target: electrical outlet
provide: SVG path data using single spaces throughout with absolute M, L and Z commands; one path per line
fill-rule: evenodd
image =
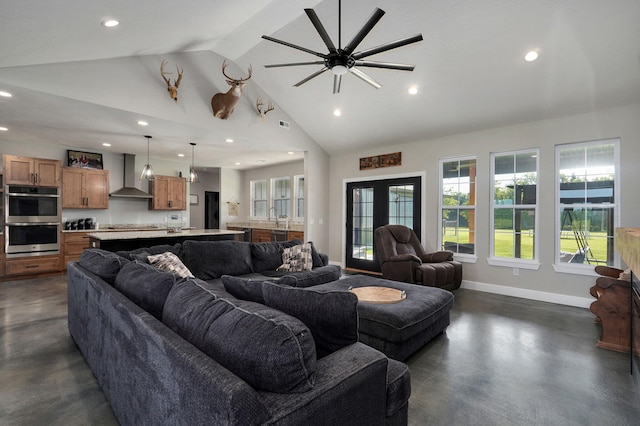
M 519 268 L 513 268 L 513 276 L 519 276 Z

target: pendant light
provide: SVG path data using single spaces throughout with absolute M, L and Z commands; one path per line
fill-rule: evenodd
M 150 144 L 150 140 L 153 136 L 146 135 L 143 137 L 147 138 L 147 162 L 144 167 L 140 176 L 141 181 L 142 180 L 155 180 L 155 174 L 150 164 L 149 148 Z
M 197 183 L 199 182 L 199 178 L 194 165 L 194 160 L 195 156 L 194 155 L 194 151 L 196 144 L 197 143 L 189 142 L 192 147 L 192 163 L 190 169 L 189 178 L 189 182 L 192 183 Z

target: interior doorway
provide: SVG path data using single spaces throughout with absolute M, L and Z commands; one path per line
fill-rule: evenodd
M 209 191 L 205 191 L 205 229 L 219 229 L 219 192 Z

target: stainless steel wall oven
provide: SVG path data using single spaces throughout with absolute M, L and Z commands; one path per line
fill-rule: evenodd
M 5 253 L 8 258 L 14 257 L 33 256 L 56 254 L 60 253 L 60 197 L 58 188 L 20 186 L 6 185 L 5 190 Z

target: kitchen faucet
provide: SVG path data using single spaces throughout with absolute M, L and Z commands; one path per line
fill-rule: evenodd
M 276 207 L 271 207 L 269 210 L 269 220 L 271 220 L 271 211 L 273 210 L 275 214 L 275 216 L 276 228 L 279 225 L 278 214 Z

